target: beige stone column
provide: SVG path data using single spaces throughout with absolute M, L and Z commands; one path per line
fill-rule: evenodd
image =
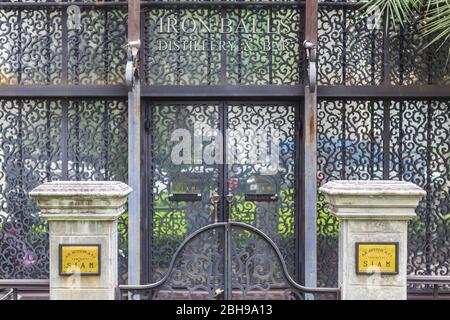
M 50 246 L 50 300 L 88 300 L 92 299 L 107 300 L 115 299 L 117 294 L 118 280 L 118 240 L 117 219 L 123 212 L 127 197 L 131 190 L 126 184 L 119 182 L 73 182 L 64 181 L 46 183 L 34 189 L 30 194 L 36 201 L 41 211 L 41 217 L 47 221 L 49 226 Z M 94 259 L 97 248 L 99 248 L 99 268 L 95 267 Z M 62 264 L 61 250 L 64 250 L 64 261 L 66 265 Z M 95 274 L 94 269 L 98 269 L 99 274 Z M 61 274 L 60 266 L 65 273 Z M 91 248 L 95 253 L 90 252 Z M 80 274 L 81 270 L 85 274 Z
M 327 200 L 332 214 L 338 218 L 340 223 L 339 246 L 339 282 L 342 292 L 341 298 L 345 300 L 364 299 L 378 300 L 391 299 L 406 299 L 407 295 L 406 281 L 407 271 L 407 236 L 408 220 L 415 218 L 415 210 L 422 197 L 426 194 L 424 190 L 411 183 L 398 181 L 332 181 L 320 188 Z M 395 243 L 398 247 L 396 257 L 391 253 Z M 398 263 L 397 272 L 392 271 L 394 261 Z M 357 263 L 358 259 L 360 263 L 357 271 Z M 357 254 L 361 255 L 359 260 Z

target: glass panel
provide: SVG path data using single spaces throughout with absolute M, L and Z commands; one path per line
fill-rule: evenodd
M 125 101 L 88 99 L 82 100 L 35 99 L 2 99 L 0 103 L 0 224 L 0 278 L 9 279 L 48 278 L 48 227 L 40 218 L 35 202 L 29 197 L 28 192 L 44 182 L 58 180 L 115 180 L 126 181 L 127 171 L 127 106 Z M 126 281 L 126 254 L 127 248 L 126 213 L 120 219 L 120 270 L 121 282 Z
M 127 20 L 126 2 L 116 8 L 88 8 L 78 7 L 77 12 L 69 9 L 69 4 L 56 7 L 39 5 L 30 0 L 30 6 L 20 6 L 16 3 L 9 6 L 0 8 L 0 84 L 11 84 L 31 85 L 46 84 L 53 85 L 66 83 L 66 76 L 63 71 L 67 68 L 67 84 L 123 84 L 126 62 L 127 24 L 123 22 Z M 68 50 L 68 61 L 63 61 L 63 50 L 66 46 Z M 63 11 L 68 12 L 68 21 L 63 26 Z M 67 40 L 64 36 L 67 29 Z
M 94 84 L 98 85 L 113 84 L 120 84 L 124 83 L 126 59 L 127 27 L 127 13 L 126 9 L 82 9 L 80 12 L 79 24 L 68 30 L 69 76 L 69 84 Z
M 295 260 L 297 256 L 297 251 L 295 247 L 295 225 L 296 217 L 295 194 L 295 151 L 296 147 L 295 134 L 295 107 L 290 104 L 272 104 L 268 103 L 258 104 L 241 103 L 228 106 L 227 158 L 228 164 L 228 188 L 230 193 L 234 195 L 234 205 L 232 209 L 232 217 L 234 221 L 240 221 L 253 225 L 267 234 L 279 247 L 287 264 L 290 274 L 295 277 Z M 256 194 L 271 194 L 279 196 L 276 201 L 268 201 L 264 198 L 256 201 L 246 201 L 245 193 Z
M 322 85 L 378 85 L 382 83 L 383 53 L 383 23 L 381 22 L 381 27 L 370 23 L 366 20 L 359 18 L 357 9 L 343 5 L 342 7 L 323 4 L 319 8 L 318 33 L 318 83 Z
M 152 219 L 151 249 L 152 257 L 152 282 L 160 279 L 166 272 L 171 259 L 175 251 L 187 236 L 201 227 L 212 222 L 211 196 L 218 193 L 218 165 L 214 163 L 210 164 L 204 161 L 201 147 L 203 136 L 211 130 L 218 129 L 218 104 L 193 104 L 159 104 L 151 106 L 152 130 L 152 143 L 151 149 L 152 159 L 151 168 L 153 180 Z M 170 197 L 171 194 L 189 194 L 200 194 L 202 198 L 192 201 Z
M 26 85 L 39 84 L 61 84 L 61 62 L 62 47 L 61 14 L 59 10 L 51 9 L 43 10 L 5 9 L 1 8 L 0 13 L 0 84 L 22 84 Z
M 144 7 L 145 25 L 145 75 L 147 84 L 166 85 L 214 85 L 223 84 L 288 85 L 301 83 L 303 78 L 304 60 L 303 51 L 299 48 L 303 40 L 303 9 L 294 6 L 265 8 L 250 6 L 244 8 L 194 7 L 175 6 L 170 8 Z

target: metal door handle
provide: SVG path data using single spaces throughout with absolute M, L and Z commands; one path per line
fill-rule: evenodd
M 273 194 L 265 193 L 261 193 L 257 194 L 245 194 L 245 199 L 246 201 L 261 202 L 274 202 L 278 201 L 279 198 L 278 194 L 272 193 Z
M 217 223 L 218 221 L 218 208 L 220 197 L 218 195 L 214 195 L 213 197 L 212 195 L 211 201 L 213 205 L 213 218 L 214 223 Z
M 202 201 L 202 195 L 198 193 L 172 193 L 174 194 L 169 194 L 168 200 L 170 201 L 177 202 L 185 201 L 186 202 L 191 202 Z
M 228 212 L 228 221 L 231 222 L 232 220 L 232 210 L 233 196 L 230 192 L 226 197 Z

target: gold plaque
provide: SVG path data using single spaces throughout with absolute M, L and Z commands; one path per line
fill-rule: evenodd
M 368 243 L 360 243 L 356 243 L 356 274 L 373 274 L 375 273 L 380 274 L 393 275 L 398 274 L 398 242 Z
M 100 245 L 96 244 L 61 244 L 59 247 L 60 265 L 59 267 L 60 275 L 100 275 Z

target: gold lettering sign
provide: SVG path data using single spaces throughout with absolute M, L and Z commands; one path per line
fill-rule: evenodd
M 390 275 L 398 274 L 398 243 L 393 242 L 385 243 L 356 243 L 356 273 L 359 274 L 392 274 Z
M 100 245 L 94 244 L 83 245 L 75 244 L 62 244 L 59 246 L 60 266 L 59 265 L 60 275 L 100 275 Z

